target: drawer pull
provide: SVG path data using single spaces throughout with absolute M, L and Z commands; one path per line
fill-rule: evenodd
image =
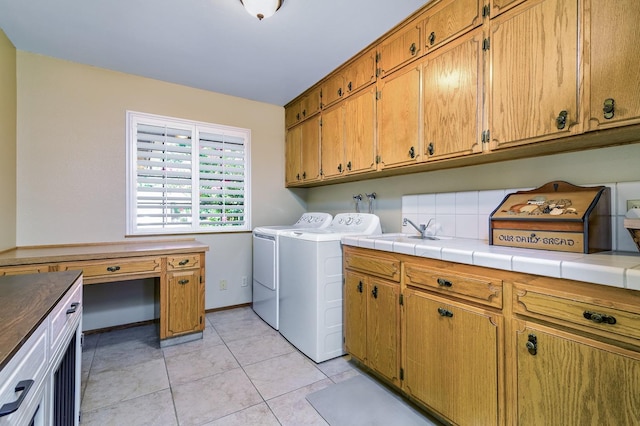
M 72 314 L 76 312 L 78 307 L 81 304 L 77 302 L 75 302 L 71 304 L 69 309 L 66 312 L 67 316 L 68 315 Z
M 363 293 L 363 285 L 362 281 L 359 281 L 359 283 L 357 287 L 357 289 L 359 293 Z
M 183 280 L 179 280 L 178 283 L 182 285 L 186 285 L 185 284 L 189 283 L 189 279 L 181 279 Z
M 536 335 L 532 334 L 528 334 L 528 340 L 526 344 L 526 347 L 528 351 L 531 355 L 536 355 L 537 353 L 537 339 Z
M 437 281 L 440 286 L 445 287 L 452 287 L 452 282 L 443 278 L 438 278 Z
M 599 323 L 616 324 L 617 321 L 615 317 L 588 311 L 583 312 L 584 319 L 585 318 L 599 324 Z
M 378 291 L 378 287 L 376 286 L 375 285 L 372 291 L 372 293 L 373 297 L 377 299 Z
M 189 263 L 189 259 L 185 259 L 183 260 L 178 263 L 180 266 L 184 266 L 188 264 Z
M 442 308 L 438 308 L 438 312 L 440 316 L 445 317 L 453 317 L 453 313 L 450 311 L 446 309 Z
M 109 266 L 111 267 L 106 267 L 107 271 L 111 272 L 115 272 L 120 270 L 120 266 Z
M 15 392 L 22 392 L 16 401 L 2 405 L 0 408 L 0 417 L 2 417 L 13 413 L 17 411 L 27 395 L 30 389 L 34 383 L 34 380 L 24 380 L 19 382 L 15 388 Z

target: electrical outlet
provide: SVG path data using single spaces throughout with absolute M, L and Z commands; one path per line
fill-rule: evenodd
M 220 290 L 227 290 L 227 280 L 220 280 Z
M 640 200 L 627 200 L 627 210 L 631 210 L 633 208 L 639 208 L 640 210 Z
M 248 286 L 248 278 L 246 276 L 242 276 L 241 281 L 241 286 L 244 287 Z

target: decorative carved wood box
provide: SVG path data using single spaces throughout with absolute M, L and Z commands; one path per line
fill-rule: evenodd
M 507 195 L 500 205 L 494 210 L 490 217 L 489 244 L 504 246 L 581 253 L 589 253 L 611 250 L 611 210 L 610 189 L 604 186 L 588 187 L 580 187 L 561 181 L 554 181 L 530 191 L 520 191 Z

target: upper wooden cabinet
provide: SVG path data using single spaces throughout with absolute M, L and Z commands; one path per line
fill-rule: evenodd
M 321 90 L 322 108 L 326 108 L 331 106 L 342 99 L 346 92 L 344 86 L 344 76 L 341 70 L 334 73 L 323 82 L 321 86 Z
M 483 37 L 482 29 L 478 29 L 427 55 L 422 67 L 424 131 L 423 159 L 425 161 L 482 152 L 481 134 L 482 130 L 483 95 L 483 53 L 482 49 Z
M 409 65 L 385 79 L 379 84 L 378 105 L 378 159 L 380 168 L 385 168 L 417 163 L 420 158 L 420 128 L 422 124 L 420 112 L 421 92 L 420 88 L 422 63 L 418 62 Z
M 376 154 L 376 88 L 374 84 L 372 86 L 351 96 L 344 101 L 345 105 L 344 126 L 345 130 L 344 137 L 346 174 L 349 174 L 375 170 L 376 166 L 375 158 Z
M 344 82 L 347 94 L 352 93 L 376 81 L 376 53 L 375 49 L 372 49 L 360 55 L 359 55 L 357 59 L 346 67 L 343 74 L 344 76 Z
M 321 87 L 316 87 L 290 104 L 285 109 L 285 126 L 288 128 L 312 116 L 320 111 L 321 103 Z
M 640 32 L 637 27 L 640 19 L 640 2 L 636 0 L 620 0 L 613 5 L 609 0 L 586 0 L 589 5 L 587 32 L 590 61 L 590 72 L 586 79 L 588 82 L 589 130 L 596 130 L 640 122 L 640 98 L 638 90 L 640 86 Z
M 485 47 L 489 49 L 492 74 L 489 86 L 489 124 L 491 148 L 496 149 L 546 140 L 576 134 L 582 132 L 578 99 L 579 66 L 578 61 L 578 0 L 530 0 L 491 21 L 490 37 Z
M 287 131 L 285 143 L 285 160 L 286 158 L 285 179 L 286 185 L 291 185 L 302 184 L 319 180 L 320 178 L 320 116 L 318 115 L 310 119 L 305 121 L 297 126 L 292 128 Z
M 342 103 L 327 110 L 323 110 L 322 115 L 321 150 L 321 154 L 322 174 L 324 178 L 331 178 L 338 177 L 344 174 L 346 169 L 344 161 L 344 105 Z
M 422 21 L 419 19 L 415 19 L 401 28 L 397 31 L 381 42 L 379 49 L 378 66 L 378 77 L 385 77 L 397 69 L 409 62 L 419 57 L 422 53 L 422 40 L 421 36 L 422 26 Z
M 437 48 L 445 43 L 483 23 L 482 9 L 483 3 L 481 0 L 443 0 L 431 9 L 424 20 L 424 44 L 426 53 Z

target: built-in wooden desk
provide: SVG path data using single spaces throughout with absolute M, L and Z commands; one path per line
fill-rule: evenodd
M 84 285 L 145 278 L 156 278 L 159 282 L 157 294 L 159 299 L 159 335 L 162 346 L 173 343 L 191 340 L 201 337 L 204 329 L 205 299 L 205 256 L 208 246 L 195 240 L 175 240 L 173 241 L 155 241 L 51 246 L 17 247 L 0 253 L 0 276 L 7 275 L 76 270 L 82 270 Z

